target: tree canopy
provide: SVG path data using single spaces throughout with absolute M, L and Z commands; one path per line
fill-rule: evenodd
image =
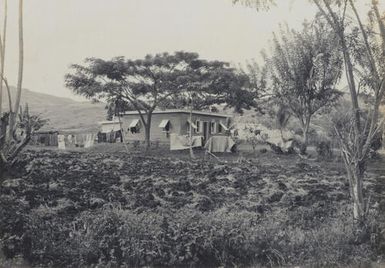
M 284 105 L 289 107 L 293 114 L 301 120 L 311 116 L 325 106 L 333 104 L 336 99 L 342 94 L 336 89 L 336 85 L 340 78 L 342 73 L 342 59 L 339 52 L 336 48 L 336 39 L 334 34 L 323 25 L 317 24 L 317 25 L 305 23 L 302 32 L 287 29 L 281 31 L 281 39 L 274 35 L 272 47 L 272 56 L 264 56 L 270 72 L 274 94 Z
M 119 57 L 108 60 L 89 58 L 85 60 L 85 65 L 73 64 L 70 68 L 74 71 L 65 75 L 65 85 L 76 93 L 91 99 L 104 100 L 115 103 L 117 99 L 125 101 L 138 112 L 146 131 L 146 139 L 149 143 L 151 119 L 152 112 L 157 108 L 171 108 L 177 105 L 183 107 L 188 106 L 192 97 L 196 109 L 202 109 L 214 104 L 222 104 L 233 107 L 238 111 L 251 108 L 256 105 L 255 101 L 258 90 L 252 87 L 247 76 L 230 67 L 228 63 L 220 61 L 211 61 L 200 59 L 197 53 L 179 51 L 173 54 L 165 53 L 153 55 L 148 55 L 143 59 L 132 60 Z
M 291 114 L 295 116 L 299 121 L 303 132 L 303 152 L 306 150 L 307 134 L 312 116 L 323 109 L 332 105 L 338 100 L 342 93 L 336 89 L 336 85 L 341 76 L 342 70 L 342 60 L 340 52 L 336 47 L 336 37 L 329 27 L 318 20 L 318 24 L 308 23 L 304 24 L 302 31 L 290 30 L 287 28 L 281 30 L 279 39 L 275 34 L 272 43 L 271 56 L 265 55 L 266 64 L 269 71 L 270 81 L 273 93 L 274 99 L 278 104 L 287 108 Z

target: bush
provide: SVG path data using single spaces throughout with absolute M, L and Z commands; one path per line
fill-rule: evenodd
M 27 211 L 27 207 L 25 203 L 19 200 L 16 200 L 8 196 L 4 195 L 0 195 L 0 245 L 5 257 L 9 258 L 13 258 L 23 250 L 23 235 L 25 231 L 27 224 L 27 219 L 26 215 Z
M 378 131 L 373 138 L 370 147 L 370 156 L 371 158 L 375 158 L 379 156 L 378 152 L 377 152 L 383 145 L 383 131 Z
M 189 209 L 183 209 L 161 215 L 153 212 L 145 212 L 138 214 L 111 205 L 94 212 L 84 212 L 71 222 L 65 222 L 55 217 L 48 211 L 34 211 L 29 219 L 28 227 L 24 240 L 30 241 L 28 250 L 23 251 L 24 256 L 30 263 L 58 266 L 83 266 L 100 264 L 108 267 L 121 265 L 130 267 L 145 266 L 232 266 L 263 265 L 261 266 L 308 264 L 322 266 L 344 265 L 365 262 L 374 257 L 369 239 L 357 240 L 357 232 L 344 208 L 328 221 L 323 222 L 320 217 L 312 229 L 301 223 L 301 209 L 290 214 L 278 212 L 263 220 L 255 212 L 230 212 L 223 209 L 213 212 L 204 213 Z M 295 224 L 290 218 L 297 218 Z
M 333 155 L 332 149 L 332 145 L 330 141 L 328 141 L 324 140 L 317 143 L 316 149 L 318 156 L 322 159 L 331 159 L 331 158 Z

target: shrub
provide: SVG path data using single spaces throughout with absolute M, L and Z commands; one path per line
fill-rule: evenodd
M 139 148 L 140 146 L 140 141 L 136 140 L 134 141 L 133 142 L 133 147 L 135 148 Z
M 324 140 L 317 143 L 316 149 L 318 156 L 322 159 L 331 159 L 332 155 L 333 155 L 332 150 L 332 145 L 330 141 Z
M 0 195 L 0 243 L 1 249 L 5 256 L 5 257 L 10 258 L 14 257 L 19 254 L 23 247 L 23 234 L 24 234 L 27 222 L 26 214 L 27 212 L 27 207 L 25 203 L 20 200 L 16 200 L 9 196 L 4 195 Z
M 139 214 L 113 206 L 107 206 L 102 209 L 92 212 L 84 212 L 71 222 L 66 222 L 57 218 L 48 211 L 35 211 L 29 219 L 27 231 L 24 240 L 30 241 L 28 250 L 23 251 L 24 257 L 32 263 L 59 266 L 83 266 L 99 264 L 103 266 L 127 266 L 131 267 L 144 266 L 233 266 L 262 265 L 262 266 L 307 264 L 325 266 L 354 264 L 370 261 L 374 251 L 369 239 L 357 240 L 357 232 L 344 208 L 328 221 L 317 218 L 317 222 L 310 227 L 302 224 L 300 216 L 295 223 L 289 217 L 301 215 L 301 210 L 288 214 L 283 211 L 279 211 L 264 218 L 253 212 L 231 212 L 223 209 L 212 212 L 200 212 L 190 209 L 183 209 L 167 213 L 143 212 Z M 371 237 L 374 232 L 370 231 L 367 237 Z

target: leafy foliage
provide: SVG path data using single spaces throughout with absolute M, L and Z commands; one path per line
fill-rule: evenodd
M 0 127 L 0 180 L 5 172 L 9 171 L 13 166 L 17 160 L 18 155 L 21 151 L 29 142 L 33 133 L 39 129 L 46 124 L 47 120 L 41 118 L 37 115 L 30 115 L 28 105 L 26 105 L 24 109 L 20 106 L 20 111 L 18 114 L 18 119 L 16 122 L 16 127 L 11 130 L 8 125 L 11 117 L 9 113 L 4 113 L 1 118 Z M 9 139 L 10 136 L 13 139 Z
M 173 54 L 163 53 L 154 55 L 147 55 L 144 59 L 132 60 L 127 60 L 122 57 L 118 57 L 108 61 L 100 59 L 90 58 L 85 60 L 86 66 L 75 64 L 71 66 L 74 72 L 66 75 L 65 80 L 66 86 L 75 92 L 88 98 L 105 99 L 113 104 L 117 100 L 126 102 L 128 107 L 135 108 L 138 112 L 145 127 L 147 140 L 149 145 L 151 114 L 157 108 L 169 108 L 190 106 L 190 101 L 193 96 L 194 108 L 202 109 L 214 104 L 225 104 L 232 107 L 239 111 L 245 108 L 249 109 L 256 105 L 255 101 L 257 89 L 251 87 L 247 76 L 238 72 L 234 69 L 229 67 L 229 63 L 218 61 L 209 61 L 200 59 L 198 54 L 180 51 Z
M 281 40 L 276 36 L 274 37 L 271 57 L 265 56 L 266 63 L 271 66 L 272 75 L 271 73 L 272 84 L 275 95 L 281 103 L 286 105 L 299 120 L 304 121 L 306 117 L 310 116 L 326 106 L 334 104 L 341 94 L 336 88 L 336 84 L 341 76 L 342 64 L 342 60 L 339 53 L 335 48 L 335 38 L 333 33 L 326 26 L 321 23 L 314 25 L 305 23 L 302 32 L 298 32 L 286 30 L 281 30 Z
M 342 93 L 336 89 L 336 85 L 341 76 L 342 66 L 342 60 L 339 52 L 336 48 L 336 38 L 333 32 L 322 21 L 318 21 L 317 24 L 304 23 L 303 30 L 299 32 L 287 29 L 282 29 L 280 33 L 280 39 L 275 34 L 272 44 L 271 56 L 265 55 L 265 60 L 270 72 L 271 85 L 274 96 L 274 101 L 278 102 L 280 106 L 286 107 L 291 114 L 298 120 L 303 130 L 304 142 L 304 150 L 306 150 L 307 136 L 311 119 L 313 115 L 335 104 Z
M 264 136 L 261 135 L 261 130 L 256 127 L 256 126 L 252 124 L 247 124 L 249 125 L 245 125 L 244 129 L 246 138 L 246 142 L 251 145 L 252 149 L 253 147 L 253 152 L 255 152 L 258 145 L 263 144 L 264 144 Z
M 144 60 L 126 60 L 122 57 L 115 58 L 109 61 L 91 58 L 86 60 L 88 66 L 72 65 L 75 73 L 66 75 L 66 86 L 72 89 L 75 93 L 91 98 L 121 99 L 127 101 L 136 108 L 145 111 L 151 111 L 160 105 L 164 107 L 168 105 L 167 101 L 179 96 L 185 92 L 194 92 L 199 101 L 196 108 L 203 108 L 213 104 L 223 103 L 243 109 L 241 101 L 245 102 L 246 107 L 253 106 L 254 94 L 248 90 L 248 76 L 237 74 L 233 68 L 228 67 L 228 63 L 217 61 L 208 61 L 199 59 L 198 53 L 178 52 L 172 55 L 166 53 L 146 56 Z

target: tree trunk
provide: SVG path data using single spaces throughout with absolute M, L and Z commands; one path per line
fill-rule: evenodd
M 190 147 L 189 145 L 190 158 L 193 159 L 195 158 L 193 150 L 193 146 L 192 131 L 193 127 L 192 129 L 192 103 L 191 105 L 189 119 L 190 120 L 189 127 L 189 135 Z
M 353 216 L 354 220 L 358 223 L 362 223 L 365 218 L 365 204 L 363 196 L 363 179 L 365 168 L 365 162 L 355 162 L 351 160 L 344 154 L 343 155 L 344 162 L 347 172 L 350 190 L 350 194 L 352 199 L 353 205 Z
M 366 166 L 365 159 L 367 159 L 367 147 L 371 142 L 375 124 L 377 120 L 378 106 L 375 104 L 373 108 L 373 113 L 371 118 L 366 120 L 371 120 L 369 132 L 366 143 L 364 139 L 366 127 L 362 130 L 360 108 L 357 94 L 357 90 L 355 82 L 353 61 L 352 61 L 349 48 L 345 38 L 344 25 L 337 17 L 330 7 L 331 2 L 324 0 L 323 3 L 327 9 L 327 11 L 324 10 L 318 0 L 312 0 L 314 2 L 333 28 L 340 39 L 340 46 L 343 54 L 346 78 L 348 83 L 352 104 L 353 121 L 352 119 L 353 128 L 348 137 L 344 137 L 339 133 L 339 140 L 350 186 L 350 192 L 353 203 L 353 215 L 355 220 L 362 223 L 366 218 L 365 203 L 363 197 L 363 177 Z M 377 7 L 378 1 L 372 0 L 372 5 L 380 30 L 380 35 L 383 39 L 382 50 L 385 51 L 385 26 Z M 383 92 L 379 90 L 375 92 L 375 102 L 379 102 L 383 96 Z M 352 8 L 356 15 L 359 24 L 361 23 L 354 6 L 353 1 L 349 1 Z M 366 45 L 367 53 L 371 59 L 370 46 Z M 361 30 L 365 40 L 366 35 L 361 25 Z M 375 63 L 371 67 L 375 76 Z
M 3 27 L 2 40 L 0 39 L 1 44 L 0 47 L 1 51 L 0 52 L 1 57 L 0 68 L 0 115 L 2 114 L 3 110 L 2 106 L 3 98 L 3 83 L 5 64 L 5 50 L 6 40 L 7 20 L 7 0 L 5 0 L 4 3 L 4 18 Z
M 362 134 L 360 118 L 360 110 L 354 77 L 353 66 L 350 54 L 343 35 L 341 35 L 341 44 L 345 65 L 345 70 L 350 92 L 352 104 L 353 122 L 353 143 L 356 148 L 352 158 L 343 153 L 344 157 L 345 165 L 348 174 L 347 175 L 349 181 L 351 196 L 353 204 L 353 217 L 356 222 L 362 223 L 365 219 L 363 192 L 363 176 L 365 169 L 365 163 L 363 160 L 361 163 L 359 159 L 363 159 L 361 137 Z M 346 144 L 349 142 L 345 140 L 344 143 Z
M 152 111 L 148 111 L 147 116 L 147 118 L 145 126 L 145 135 L 146 151 L 150 151 L 149 150 L 151 146 L 151 138 L 150 140 L 151 127 Z
M 307 149 L 308 138 L 308 134 L 307 131 L 303 133 L 303 139 L 300 146 L 300 154 L 302 155 L 306 155 Z
M 305 155 L 307 150 L 308 140 L 308 135 L 310 123 L 310 118 L 305 124 L 302 129 L 303 133 L 302 137 L 302 141 L 300 147 L 300 153 L 301 155 Z
M 18 76 L 17 89 L 14 110 L 10 115 L 9 134 L 9 138 L 11 139 L 13 138 L 13 134 L 16 124 L 16 122 L 18 115 L 20 104 L 21 94 L 22 88 L 23 74 L 24 52 L 23 30 L 23 0 L 19 0 L 19 61 Z
M 121 140 L 124 146 L 127 153 L 129 153 L 129 150 L 125 140 L 125 135 L 124 130 L 122 126 L 121 117 L 120 113 L 118 111 L 118 118 L 120 129 L 121 136 Z

